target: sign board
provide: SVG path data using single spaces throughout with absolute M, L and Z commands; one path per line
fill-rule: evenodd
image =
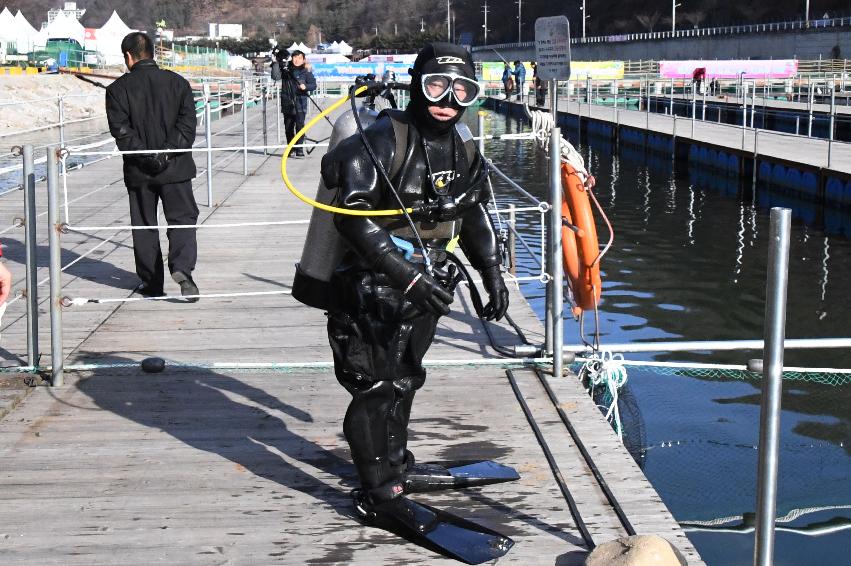
M 569 22 L 566 16 L 540 17 L 535 21 L 535 42 L 538 77 L 544 80 L 554 79 L 559 80 L 568 80 L 570 76 L 570 37 Z
M 701 67 L 706 68 L 706 78 L 737 78 L 743 74 L 745 78 L 755 78 L 759 79 L 772 78 L 790 78 L 796 76 L 798 69 L 798 60 L 791 60 L 779 59 L 775 60 L 710 60 L 660 61 L 660 76 L 666 78 L 692 78 L 694 70 Z

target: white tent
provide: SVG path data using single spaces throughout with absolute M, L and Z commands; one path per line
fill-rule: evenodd
M 287 50 L 290 54 L 291 53 L 296 50 L 300 50 L 301 49 L 298 43 L 294 42 L 293 43 Z
M 312 53 L 312 50 L 307 46 L 303 43 L 301 41 L 298 45 L 298 49 L 302 51 L 303 53 L 308 54 Z
M 228 56 L 228 65 L 229 69 L 233 70 L 244 69 L 252 69 L 252 62 L 248 59 L 242 56 L 230 54 Z
M 17 34 L 16 43 L 18 53 L 26 53 L 32 51 L 34 47 L 35 38 L 38 32 L 28 21 L 19 9 L 14 17 L 16 33 Z
M 15 20 L 13 15 L 5 6 L 3 10 L 0 14 L 0 41 L 6 43 L 15 41 L 17 37 L 17 34 L 15 30 Z
M 338 45 L 339 53 L 343 54 L 344 55 L 350 55 L 354 49 L 344 41 L 341 41 Z
M 85 41 L 85 30 L 78 20 L 71 16 L 65 16 L 63 12 L 59 12 L 54 20 L 37 34 L 36 44 L 41 46 L 46 45 L 47 39 L 58 38 L 75 40 L 82 46 Z
M 338 53 L 313 53 L 306 56 L 307 61 L 313 63 L 349 63 L 350 61 L 348 58 Z
M 123 57 L 120 47 L 122 39 L 133 30 L 125 24 L 115 10 L 102 27 L 96 30 L 96 39 L 93 46 L 91 41 L 86 46 L 87 49 L 96 49 L 99 55 L 104 61 L 106 65 L 119 65 L 123 64 Z

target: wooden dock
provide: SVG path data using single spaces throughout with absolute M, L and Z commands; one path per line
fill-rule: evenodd
M 63 388 L 37 387 L 0 421 L 0 561 L 5 565 L 90 564 L 452 564 L 449 560 L 356 520 L 348 493 L 357 483 L 342 433 L 342 420 L 349 397 L 330 371 L 266 371 L 211 368 L 216 363 L 330 361 L 323 313 L 279 294 L 247 297 L 205 298 L 195 304 L 177 300 L 90 304 L 63 309 L 65 364 L 99 364 L 98 370 L 67 372 Z M 465 491 L 423 495 L 416 498 L 498 529 L 517 543 L 500 564 L 582 564 L 587 550 L 543 452 L 501 367 L 472 365 L 433 368 L 415 404 L 410 445 L 420 462 L 494 459 L 519 469 L 521 481 Z M 308 226 L 297 224 L 198 230 L 199 262 L 195 277 L 202 293 L 288 291 Z M 667 537 L 695 565 L 703 562 L 574 376 L 548 380 L 564 410 L 638 533 Z M 200 224 L 306 220 L 310 210 L 282 188 L 279 156 L 255 151 L 249 155 L 249 176 L 242 176 L 242 153 L 215 154 L 215 207 L 201 207 Z M 515 370 L 519 388 L 596 544 L 626 534 L 533 371 Z M 63 233 L 63 265 L 67 265 L 63 291 L 68 298 L 127 298 L 136 282 L 129 230 Z M 77 226 L 127 225 L 127 198 L 117 157 L 69 174 L 70 225 Z M 441 321 L 428 361 L 496 359 L 466 292 L 456 298 L 452 314 Z M 2 329 L 2 354 L 8 359 L 22 359 L 26 351 L 24 300 L 11 304 Z M 542 342 L 543 328 L 517 289 L 512 289 L 510 313 L 533 342 Z M 307 158 L 288 162 L 293 182 L 311 195 L 317 183 L 321 148 Z M 19 286 L 23 277 L 21 231 L 3 236 L 6 254 Z M 238 116 L 216 122 L 216 146 L 237 145 L 241 139 Z M 149 374 L 119 365 L 159 355 L 171 363 L 162 374 Z M 50 364 L 46 300 L 41 299 L 41 364 Z M 47 276 L 46 216 L 39 227 L 40 281 Z M 0 200 L 3 222 L 10 225 L 22 205 L 8 198 Z M 258 110 L 252 110 L 250 143 L 260 143 Z M 502 325 L 495 334 L 501 343 L 516 344 L 515 335 Z M 205 202 L 206 182 L 202 172 L 195 182 L 197 201 Z M 44 211 L 44 189 L 39 185 L 39 212 Z M 177 295 L 177 285 L 166 280 L 166 292 Z M 329 129 L 323 124 L 315 137 L 325 137 Z M 205 155 L 195 155 L 201 169 Z

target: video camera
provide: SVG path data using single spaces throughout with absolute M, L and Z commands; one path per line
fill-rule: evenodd
M 290 59 L 289 52 L 285 49 L 281 47 L 276 45 L 272 50 L 272 55 L 278 62 L 278 63 L 282 65 Z

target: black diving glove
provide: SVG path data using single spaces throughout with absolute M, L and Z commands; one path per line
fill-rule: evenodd
M 376 269 L 386 275 L 391 279 L 393 286 L 403 291 L 406 297 L 423 310 L 438 315 L 447 315 L 450 311 L 449 305 L 453 302 L 454 298 L 453 294 L 449 292 L 437 281 L 431 276 L 418 270 L 413 264 L 404 259 L 398 251 L 391 251 L 383 256 L 376 265 Z
M 509 302 L 509 293 L 502 276 L 499 264 L 482 270 L 481 273 L 483 284 L 489 297 L 489 302 L 483 309 L 483 315 L 486 320 L 500 320 L 506 313 Z

